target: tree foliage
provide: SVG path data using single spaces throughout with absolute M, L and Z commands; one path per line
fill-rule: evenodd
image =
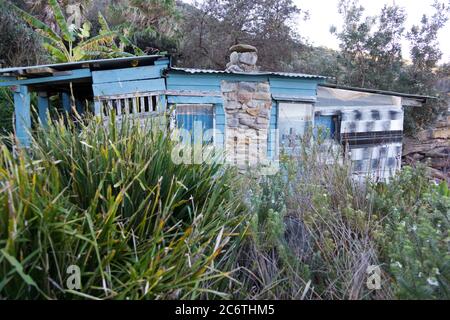
M 438 70 L 441 57 L 437 35 L 448 20 L 448 6 L 436 1 L 434 5 L 435 13 L 424 17 L 408 30 L 405 25 L 406 17 L 405 9 L 397 5 L 385 5 L 378 14 L 368 17 L 358 0 L 341 0 L 338 9 L 344 20 L 342 27 L 331 30 L 340 42 L 339 50 L 312 46 L 295 27 L 296 19 L 308 19 L 308 13 L 292 0 L 213 0 L 195 1 L 191 4 L 173 0 L 85 0 L 81 1 L 59 0 L 10 0 L 21 9 L 15 11 L 1 10 L 2 41 L 0 45 L 0 59 L 8 60 L 7 65 L 37 64 L 49 55 L 56 61 L 68 61 L 147 53 L 170 52 L 174 65 L 187 67 L 224 69 L 228 59 L 228 48 L 237 43 L 247 43 L 258 47 L 258 64 L 262 70 L 300 72 L 330 76 L 339 84 L 437 96 L 436 82 L 443 75 Z M 406 126 L 408 130 L 429 124 L 444 110 L 442 102 L 436 101 L 420 110 L 408 111 Z M 34 33 L 17 18 L 18 12 L 38 32 Z M 409 61 L 400 44 L 406 40 L 410 43 Z M 37 56 L 27 54 L 30 46 Z
M 49 4 L 51 8 L 58 31 L 56 31 L 50 26 L 35 17 L 27 12 L 13 5 L 10 6 L 20 15 L 23 20 L 36 30 L 39 35 L 44 39 L 43 46 L 49 53 L 55 62 L 60 62 L 77 61 L 98 58 L 103 58 L 125 56 L 129 56 L 133 54 L 123 51 L 124 45 L 131 45 L 130 41 L 116 30 L 111 30 L 103 16 L 99 12 L 99 23 L 101 27 L 99 34 L 91 37 L 90 31 L 92 26 L 88 21 L 84 22 L 82 26 L 78 27 L 73 24 L 69 25 L 59 3 L 55 0 L 49 0 Z M 137 53 L 143 52 L 135 47 Z M 117 38 L 120 44 L 115 43 Z
M 405 25 L 406 15 L 404 9 L 395 5 L 389 6 L 385 5 L 378 16 L 364 16 L 364 9 L 357 0 L 341 0 L 339 4 L 339 11 L 345 20 L 341 30 L 332 27 L 331 32 L 335 34 L 340 42 L 340 50 L 337 62 L 342 65 L 343 72 L 336 75 L 336 82 L 352 86 L 382 89 L 424 95 L 437 96 L 437 98 L 428 102 L 423 108 L 406 110 L 405 131 L 412 132 L 433 122 L 446 108 L 444 102 L 436 88 L 436 80 L 438 76 L 438 63 L 442 56 L 437 39 L 438 33 L 444 26 L 448 19 L 449 7 L 437 1 L 433 5 L 435 12 L 432 16 L 423 15 L 420 24 L 412 26 L 410 30 L 406 30 Z M 411 61 L 407 61 L 402 54 L 401 47 L 402 38 L 409 41 Z
M 168 51 L 172 53 L 176 53 L 177 45 L 177 39 L 179 35 L 179 17 L 174 0 L 124 0 L 122 1 L 107 1 L 108 5 L 105 8 L 105 15 L 119 27 L 130 39 L 134 43 L 147 53 L 155 53 L 163 51 Z
M 200 4 L 195 3 L 195 10 L 186 10 L 182 25 L 183 35 L 181 42 L 181 54 L 179 64 L 186 66 L 194 64 L 197 66 L 223 69 L 228 61 L 227 55 L 229 47 L 238 43 L 247 43 L 258 47 L 259 64 L 263 69 L 270 70 L 290 69 L 294 60 L 295 53 L 300 47 L 298 39 L 299 35 L 294 32 L 292 25 L 294 19 L 305 15 L 302 10 L 296 6 L 292 0 L 259 0 L 255 1 L 241 0 L 207 0 Z
M 338 81 L 352 86 L 369 87 L 383 89 L 392 89 L 392 85 L 398 78 L 402 64 L 401 38 L 404 31 L 404 23 L 406 19 L 406 15 L 403 8 L 395 5 L 383 7 L 379 16 L 364 17 L 364 8 L 355 0 L 341 0 L 339 4 L 339 13 L 341 13 L 344 19 L 344 24 L 341 30 L 338 31 L 335 27 L 331 30 L 340 41 L 340 50 L 339 61 L 344 66 L 346 71 L 340 75 Z

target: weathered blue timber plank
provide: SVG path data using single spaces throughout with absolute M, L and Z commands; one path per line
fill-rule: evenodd
M 315 90 L 310 89 L 296 88 L 298 89 L 286 88 L 282 88 L 274 87 L 276 88 L 271 87 L 271 91 L 272 95 L 276 96 L 276 95 L 289 97 L 287 96 L 307 96 L 314 97 L 317 95 L 316 94 Z
M 268 143 L 267 142 L 268 149 L 267 151 L 268 159 L 273 160 L 277 157 L 276 152 L 277 146 L 279 142 L 277 141 L 276 136 L 276 131 L 274 130 L 278 129 L 278 104 L 275 102 L 273 102 L 270 114 L 269 124 Z
M 102 71 L 93 71 L 92 74 L 93 83 L 95 84 L 126 81 L 140 80 L 160 78 L 162 75 L 162 70 L 167 66 L 163 65 L 159 65 L 157 66 L 146 66 L 130 68 L 126 68 L 110 70 Z
M 216 114 L 216 124 L 225 124 L 225 115 L 220 114 Z
M 255 82 L 268 81 L 267 75 L 256 75 L 224 74 L 201 74 L 179 73 L 173 71 L 169 71 L 167 78 L 167 82 L 168 90 L 171 90 L 173 86 L 179 85 L 184 86 L 184 85 L 199 86 L 211 86 L 220 87 L 221 81 L 244 81 Z
M 316 90 L 317 86 L 317 81 L 315 80 L 310 80 L 294 78 L 283 79 L 277 78 L 278 79 L 270 78 L 269 81 L 272 88 L 276 88 L 297 89 L 303 89 Z
M 158 79 L 141 80 L 133 81 L 127 81 L 107 83 L 97 84 L 93 85 L 94 96 L 107 96 L 125 94 L 154 91 L 160 91 L 165 90 L 165 84 L 164 79 L 160 78 Z
M 61 92 L 61 102 L 63 109 L 65 112 L 70 113 L 71 111 L 71 104 L 70 97 L 69 93 L 65 92 Z
M 40 122 L 43 127 L 47 127 L 48 123 L 48 116 L 49 100 L 48 96 L 46 92 L 39 92 L 38 97 L 37 103 L 38 109 L 38 114 L 39 120 Z
M 222 97 L 214 96 L 168 96 L 167 99 L 168 99 L 168 103 L 183 104 L 219 104 L 223 103 Z
M 224 138 L 225 130 L 225 114 L 222 102 L 217 104 L 215 104 L 215 108 L 214 113 L 216 118 L 214 142 L 216 146 L 220 148 L 224 148 L 225 142 Z
M 14 95 L 15 117 L 15 133 L 17 138 L 20 145 L 27 147 L 30 143 L 31 118 L 30 101 L 30 95 L 27 86 L 17 86 Z
M 167 109 L 167 99 L 165 95 L 160 95 L 159 98 L 159 102 L 158 111 L 163 112 L 165 112 Z
M 154 65 L 163 65 L 167 67 L 168 65 L 169 67 L 170 61 L 168 58 L 161 58 L 159 59 L 154 61 Z
M 278 77 L 270 77 L 269 80 L 271 88 L 271 92 L 274 99 L 278 100 L 301 101 L 315 101 L 317 94 L 317 84 L 323 81 L 319 79 L 288 78 Z
M 4 81 L 0 81 L 0 87 L 20 85 L 24 85 L 44 83 L 52 83 L 71 80 L 87 78 L 91 78 L 91 71 L 88 69 L 77 69 L 65 72 L 51 76 L 43 77 L 28 79 L 14 80 Z
M 220 85 L 222 78 L 215 76 L 203 75 L 183 74 L 181 75 L 168 75 L 167 82 L 168 90 L 172 90 L 172 86 L 185 86 L 189 85 L 194 86 L 211 86 L 220 87 Z
M 277 124 L 277 104 L 275 103 L 273 103 L 270 114 L 270 122 L 269 120 L 270 128 L 271 128 L 275 129 Z
M 168 83 L 168 90 L 189 91 L 210 92 L 220 92 L 221 88 L 220 89 L 220 85 L 199 85 L 192 81 L 187 81 L 185 84 L 181 85 L 180 84 L 174 85 L 169 85 Z

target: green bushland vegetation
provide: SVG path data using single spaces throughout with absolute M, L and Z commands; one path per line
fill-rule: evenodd
M 238 276 L 248 289 L 241 298 L 300 299 L 450 299 L 450 264 L 449 236 L 450 202 L 448 185 L 444 182 L 438 185 L 427 178 L 425 167 L 404 167 L 400 173 L 388 183 L 357 182 L 351 178 L 350 166 L 325 144 L 305 138 L 296 157 L 281 156 L 281 169 L 276 176 L 261 177 L 256 185 L 252 179 L 246 186 L 252 190 L 252 218 L 249 235 L 237 262 L 237 266 L 249 271 Z M 381 271 L 381 290 L 367 290 L 367 268 L 372 265 L 379 266 Z M 326 159 L 333 159 L 333 164 L 327 164 Z
M 228 61 L 227 52 L 232 45 L 242 42 L 258 47 L 258 64 L 262 70 L 307 73 L 327 76 L 332 83 L 342 85 L 394 91 L 438 97 L 430 100 L 421 108 L 408 108 L 405 112 L 405 132 L 412 136 L 419 130 L 429 126 L 448 110 L 448 87 L 444 86 L 450 74 L 448 61 L 442 60 L 443 56 L 439 42 L 439 34 L 448 22 L 450 8 L 447 1 L 437 0 L 433 3 L 430 13 L 423 15 L 411 25 L 407 25 L 408 9 L 394 3 L 384 5 L 377 13 L 369 14 L 358 0 L 341 0 L 335 9 L 341 16 L 343 24 L 331 27 L 330 31 L 339 43 L 339 50 L 313 46 L 303 31 L 294 27 L 301 20 L 309 20 L 309 12 L 294 0 L 207 0 L 188 3 L 174 0 L 85 0 L 81 1 L 53 0 L 36 1 L 24 0 L 0 0 L 0 67 L 11 67 L 91 59 L 162 53 L 170 53 L 174 66 L 224 70 Z M 10 105 L 0 94 L 0 105 Z M 405 52 L 403 43 L 408 43 L 409 52 Z M 4 124 L 0 123 L 1 132 Z
M 11 149 L 4 142 L 0 146 L 0 299 L 231 299 L 389 299 L 402 298 L 449 299 L 449 233 L 450 193 L 447 185 L 430 182 L 422 168 L 406 168 L 388 184 L 357 183 L 350 177 L 350 169 L 345 160 L 331 165 L 324 161 L 324 144 L 305 139 L 297 157 L 282 156 L 279 173 L 263 177 L 252 170 L 243 174 L 224 164 L 174 164 L 171 157 L 176 144 L 163 127 L 131 120 L 118 125 L 113 116 L 109 119 L 91 118 L 74 122 L 67 119 L 53 121 L 47 129 L 36 128 L 30 149 Z M 366 268 L 377 264 L 381 270 L 381 290 L 368 290 Z M 69 289 L 67 267 L 77 265 L 81 272 L 81 290 Z
M 1 145 L 0 176 L 0 297 L 9 299 L 72 298 L 158 299 L 195 298 L 223 295 L 215 290 L 216 283 L 230 276 L 224 271 L 239 240 L 230 240 L 242 236 L 241 222 L 246 217 L 233 189 L 235 176 L 218 165 L 174 165 L 170 158 L 173 144 L 161 130 L 148 130 L 139 123 L 124 122 L 119 129 L 113 119 L 105 125 L 102 120 L 91 120 L 88 124 L 59 121 L 36 133 L 30 150 L 20 150 L 14 155 L 5 145 Z M 81 268 L 81 290 L 68 290 L 66 285 L 67 269 L 72 264 Z

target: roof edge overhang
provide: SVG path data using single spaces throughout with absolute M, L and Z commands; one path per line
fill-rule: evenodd
M 299 73 L 277 72 L 264 71 L 254 72 L 233 72 L 225 70 L 204 69 L 192 68 L 170 67 L 167 72 L 173 71 L 188 74 L 220 74 L 231 75 L 250 76 L 264 76 L 294 78 L 312 79 L 319 80 L 325 80 L 329 78 L 325 76 L 307 74 Z
M 167 55 L 147 55 L 145 56 L 138 56 L 115 58 L 106 59 L 88 60 L 72 62 L 49 64 L 30 66 L 6 68 L 0 69 L 0 76 L 3 77 L 30 76 L 39 76 L 43 74 L 50 73 L 53 69 L 55 72 L 68 71 L 78 69 L 89 68 L 94 70 L 111 69 L 130 66 L 130 67 L 138 65 L 144 65 L 152 63 L 157 60 L 162 59 L 171 60 Z
M 354 87 L 342 85 L 326 83 L 320 83 L 319 86 L 336 89 L 347 90 L 352 91 L 356 91 L 376 94 L 393 96 L 411 99 L 416 100 L 423 102 L 424 102 L 429 99 L 437 99 L 437 97 L 433 96 L 420 95 L 414 94 L 410 94 L 397 92 L 384 90 L 372 89 L 358 87 Z

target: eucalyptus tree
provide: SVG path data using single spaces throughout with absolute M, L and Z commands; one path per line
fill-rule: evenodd
M 404 34 L 406 15 L 404 8 L 394 5 L 390 6 L 385 5 L 378 16 L 365 16 L 365 8 L 356 0 L 341 0 L 338 9 L 344 20 L 341 31 L 334 27 L 330 30 L 340 42 L 340 50 L 339 61 L 345 68 L 338 81 L 348 85 L 367 87 L 375 87 L 381 89 L 391 89 L 400 72 L 403 62 L 401 48 L 401 41 Z

